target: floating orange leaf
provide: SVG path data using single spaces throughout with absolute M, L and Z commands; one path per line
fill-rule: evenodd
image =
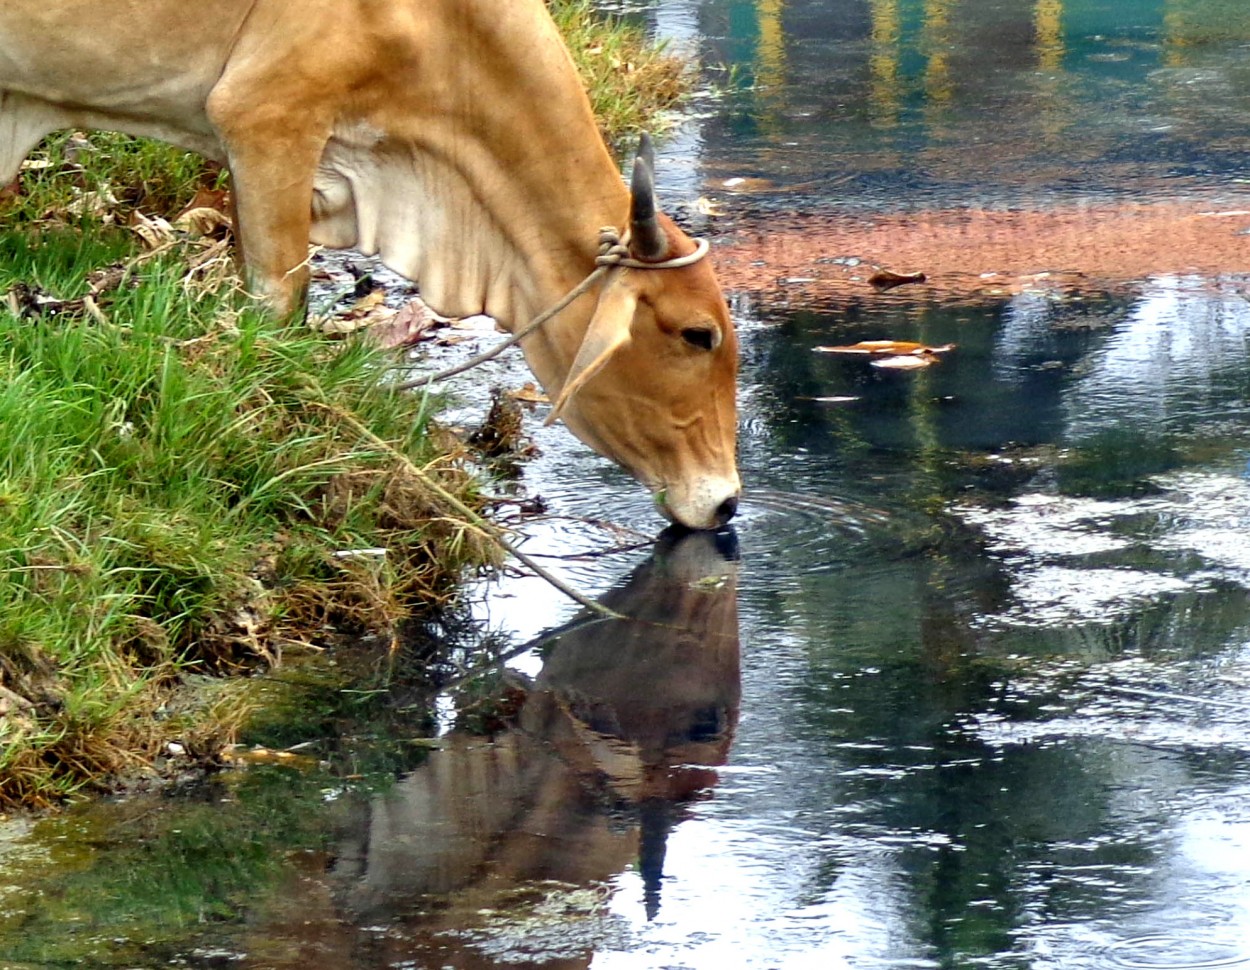
M 815 352 L 846 354 L 858 354 L 878 356 L 897 356 L 901 355 L 922 356 L 937 355 L 951 350 L 956 346 L 952 344 L 933 346 L 915 342 L 888 340 L 866 340 L 852 345 L 820 346 L 813 348 Z
M 878 290 L 886 290 L 910 283 L 921 283 L 926 282 L 927 278 L 923 272 L 905 273 L 899 273 L 884 269 L 880 269 L 868 278 L 868 283 Z

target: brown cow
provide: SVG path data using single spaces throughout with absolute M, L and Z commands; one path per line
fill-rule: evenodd
M 110 129 L 167 140 L 228 164 L 233 178 L 239 241 L 250 287 L 283 314 L 298 306 L 305 291 L 307 243 L 356 248 L 417 282 L 429 305 L 449 317 L 485 313 L 512 331 L 555 303 L 593 270 L 600 226 L 631 230 L 630 253 L 637 261 L 653 263 L 695 252 L 695 243 L 653 208 L 649 166 L 637 163 L 632 194 L 600 139 L 576 72 L 542 0 L 221 0 L 209 4 L 162 0 L 4 0 L 0 21 L 0 186 L 44 135 L 64 127 Z M 649 488 L 667 517 L 693 528 L 714 527 L 735 513 L 740 485 L 735 464 L 736 339 L 723 297 L 707 259 L 679 269 L 622 268 L 522 343 L 528 364 L 555 401 L 565 423 L 584 442 L 619 463 Z

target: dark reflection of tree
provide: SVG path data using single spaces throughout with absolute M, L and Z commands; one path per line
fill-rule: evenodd
M 551 880 L 566 887 L 597 887 L 635 861 L 643 877 L 647 913 L 654 916 L 661 904 L 665 839 L 689 800 L 703 797 L 717 781 L 715 768 L 726 760 L 737 721 L 740 692 L 736 584 L 736 538 L 729 533 L 665 534 L 651 556 L 601 601 L 628 620 L 582 618 L 547 640 L 541 674 L 524 688 L 523 704 L 509 725 L 490 739 L 453 731 L 424 765 L 361 809 L 353 833 L 342 842 L 335 869 L 342 909 L 352 923 L 393 925 L 401 935 L 428 939 L 441 932 L 472 928 L 485 910 L 504 914 L 540 900 Z M 491 965 L 469 951 L 439 954 L 439 959 L 455 967 Z M 584 966 L 594 945 L 590 940 L 583 954 L 558 965 Z M 388 952 L 402 957 L 405 944 Z
M 825 757 L 839 781 L 837 822 L 821 833 L 828 848 L 813 877 L 812 896 L 834 891 L 843 875 L 885 852 L 900 880 L 900 911 L 907 913 L 905 933 L 945 968 L 980 960 L 1018 954 L 1028 931 L 1039 926 L 1136 919 L 1145 905 L 1159 905 L 1159 881 L 1175 848 L 1170 816 L 1195 778 L 1227 769 L 1230 759 L 1243 774 L 1247 763 L 1212 751 L 1162 750 L 1133 741 L 1132 717 L 1150 717 L 1148 704 L 1120 716 L 1121 737 L 1039 732 L 1031 739 L 996 745 L 969 726 L 972 718 L 993 717 L 1008 724 L 1035 725 L 1057 716 L 1086 718 L 1086 704 L 1107 702 L 1097 679 L 1073 698 L 1073 683 L 1098 672 L 1097 662 L 1139 656 L 1165 661 L 1191 660 L 1243 641 L 1250 626 L 1250 599 L 1241 587 L 1172 596 L 1119 619 L 1079 626 L 1005 630 L 977 627 L 976 616 L 993 612 L 1003 593 L 992 588 L 999 565 L 982 558 L 962 562 L 948 545 L 889 567 L 846 570 L 826 579 L 804 599 L 820 605 L 819 615 L 806 616 L 810 668 L 796 699 L 796 730 Z M 1075 657 L 1087 662 L 1052 680 L 1028 680 L 1034 663 L 1028 657 Z M 828 810 L 806 789 L 813 815 Z

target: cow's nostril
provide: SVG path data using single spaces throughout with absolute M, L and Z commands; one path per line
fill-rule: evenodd
M 725 524 L 735 515 L 738 509 L 739 500 L 737 496 L 731 496 L 721 503 L 717 510 L 716 515 L 717 519 L 720 524 Z

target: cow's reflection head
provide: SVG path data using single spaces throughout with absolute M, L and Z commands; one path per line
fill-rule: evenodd
M 669 532 L 657 542 L 652 556 L 601 601 L 629 619 L 575 621 L 548 642 L 544 667 L 529 689 L 514 726 L 491 739 L 453 733 L 422 767 L 370 803 L 363 831 L 343 843 L 338 870 L 346 882 L 345 907 L 354 918 L 374 919 L 410 909 L 413 898 L 434 894 L 461 919 L 495 904 L 499 895 L 540 879 L 582 885 L 604 881 L 641 856 L 649 910 L 655 911 L 665 835 L 685 802 L 709 792 L 728 753 L 737 721 L 740 697 L 736 540 L 730 532 Z

